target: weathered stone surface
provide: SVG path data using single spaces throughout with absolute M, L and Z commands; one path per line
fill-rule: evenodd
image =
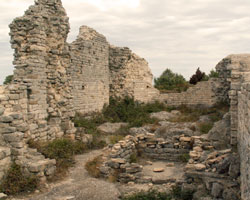
M 150 115 L 151 118 L 155 118 L 162 121 L 167 120 L 168 120 L 174 116 L 174 114 L 169 112 L 164 111 L 160 111 L 162 112 L 152 113 Z
M 217 183 L 213 183 L 212 188 L 212 189 L 211 193 L 213 197 L 218 198 L 222 196 L 223 188 L 223 186 L 221 184 Z
M 168 105 L 171 106 L 178 106 L 185 105 L 190 106 L 190 107 L 199 105 L 202 107 L 208 107 L 212 106 L 217 102 L 217 98 L 214 91 L 214 88 L 217 88 L 217 80 L 215 79 L 216 80 L 211 79 L 211 80 L 204 82 L 198 82 L 195 86 L 188 88 L 187 92 L 175 93 L 166 93 L 160 94 L 159 98 L 159 101 L 163 102 Z
M 214 141 L 213 143 L 213 147 L 214 145 L 216 149 L 221 149 L 230 147 L 230 142 L 231 138 L 230 133 L 230 113 L 226 113 L 221 121 L 216 122 L 212 129 L 209 131 L 208 135 L 208 139 Z
M 99 126 L 98 127 L 97 129 L 103 133 L 108 134 L 112 134 L 116 132 L 122 127 L 124 127 L 128 125 L 128 123 L 112 123 L 106 122 L 108 123 L 105 123 Z
M 206 168 L 207 167 L 203 164 L 195 164 L 194 166 L 197 171 L 204 171 Z
M 153 171 L 157 173 L 164 172 L 165 169 L 163 168 L 154 168 Z
M 0 199 L 3 200 L 7 198 L 7 195 L 3 193 L 0 193 Z
M 175 136 L 185 135 L 186 136 L 193 136 L 195 132 L 190 129 L 191 125 L 191 123 L 180 123 L 164 122 L 160 122 L 161 126 L 155 132 L 155 134 L 159 137 L 167 138 L 171 138 L 171 139 Z
M 110 87 L 110 95 L 115 97 L 116 96 L 121 97 L 130 96 L 135 98 L 133 99 L 143 102 L 147 102 L 157 98 L 160 92 L 152 86 L 152 82 L 153 76 L 146 60 L 133 53 L 130 49 L 126 47 L 122 48 L 110 46 L 109 51 L 109 65 L 111 82 Z

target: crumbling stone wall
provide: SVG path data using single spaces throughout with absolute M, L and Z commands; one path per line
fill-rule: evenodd
M 104 36 L 98 33 L 93 29 L 83 25 L 80 29 L 80 33 L 75 41 L 69 45 L 71 54 L 72 63 L 70 67 L 72 80 L 73 110 L 79 112 L 84 113 L 90 113 L 94 111 L 101 111 L 104 105 L 109 103 L 109 70 L 108 66 L 109 60 L 109 45 Z
M 15 19 L 10 25 L 11 45 L 15 52 L 13 65 L 15 65 L 14 78 L 11 84 L 0 88 L 0 148 L 2 151 L 0 158 L 0 178 L 9 166 L 12 161 L 20 164 L 27 173 L 34 173 L 43 178 L 52 175 L 55 169 L 55 161 L 47 159 L 33 149 L 29 149 L 26 143 L 29 139 L 40 140 L 52 140 L 66 135 L 75 138 L 75 129 L 72 119 L 78 111 L 85 114 L 102 110 L 104 105 L 109 103 L 110 78 L 111 71 L 109 68 L 110 56 L 110 46 L 105 37 L 94 30 L 85 26 L 80 27 L 80 32 L 76 40 L 69 45 L 66 41 L 70 27 L 68 18 L 60 0 L 37 0 L 33 6 L 30 6 L 23 16 Z M 128 79 L 130 83 L 134 77 L 136 79 L 132 95 L 139 95 L 140 100 L 145 101 L 151 100 L 155 91 L 152 86 L 152 75 L 145 61 L 134 54 L 130 51 L 129 53 L 132 57 L 128 70 L 134 69 L 129 74 Z M 146 94 L 142 95 L 143 88 L 150 88 Z
M 157 98 L 160 92 L 152 86 L 153 76 L 146 60 L 140 57 L 133 53 L 130 49 L 126 47 L 122 48 L 118 47 L 110 46 L 109 51 L 109 58 L 110 80 L 110 95 L 119 97 L 130 96 L 135 98 L 133 99 L 143 102 L 148 102 L 153 100 Z
M 21 84 L 27 86 L 27 94 L 28 106 L 27 111 L 31 137 L 38 139 L 48 139 L 62 136 L 63 134 L 60 125 L 72 115 L 70 107 L 70 80 L 67 76 L 66 65 L 64 59 L 66 38 L 69 31 L 69 27 L 68 18 L 60 0 L 51 1 L 53 0 L 39 0 L 26 11 L 24 16 L 15 19 L 10 26 L 10 31 L 12 48 L 15 50 L 14 58 L 15 57 L 14 63 L 15 67 L 14 76 L 14 82 L 17 84 Z
M 218 99 L 213 89 L 217 87 L 217 79 L 213 79 L 208 81 L 199 82 L 194 86 L 190 87 L 186 92 L 176 93 L 170 93 L 160 94 L 159 98 L 159 101 L 163 102 L 170 106 L 181 106 L 179 105 L 195 106 L 200 105 L 206 107 L 210 107 L 217 103 Z

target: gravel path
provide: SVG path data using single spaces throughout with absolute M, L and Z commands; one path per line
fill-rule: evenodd
M 15 200 L 117 200 L 120 194 L 115 184 L 99 179 L 97 179 L 90 177 L 84 167 L 86 162 L 101 154 L 101 150 L 96 150 L 91 152 L 90 152 L 76 157 L 76 165 L 70 169 L 70 172 L 67 178 L 61 182 L 54 184 L 50 184 L 48 192 L 41 194 L 36 194 L 31 197 L 18 199 L 15 198 Z

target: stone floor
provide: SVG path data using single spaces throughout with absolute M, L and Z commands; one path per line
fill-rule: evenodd
M 184 173 L 183 169 L 184 169 L 185 164 L 181 163 L 173 163 L 158 161 L 155 162 L 152 162 L 152 164 L 143 166 L 143 170 L 142 172 L 144 176 L 153 178 L 152 179 L 152 183 L 155 184 L 161 184 L 168 183 L 179 182 L 183 180 Z M 154 172 L 154 170 L 165 170 L 162 172 Z

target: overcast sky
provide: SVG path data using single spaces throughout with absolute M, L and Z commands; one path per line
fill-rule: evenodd
M 137 54 L 147 60 L 154 76 L 159 76 L 166 68 L 170 68 L 175 72 L 183 74 L 188 79 L 195 71 L 198 66 L 202 71 L 209 72 L 224 57 L 230 54 L 237 53 L 250 53 L 250 0 L 62 0 L 70 20 L 71 31 L 68 37 L 69 42 L 74 40 L 78 34 L 78 30 L 81 25 L 88 25 L 104 35 L 111 44 L 118 46 L 126 46 L 130 48 Z M 9 30 L 8 26 L 15 17 L 22 16 L 27 7 L 33 4 L 33 0 L 0 0 L 0 65 L 1 69 L 0 84 L 6 75 L 12 74 L 13 69 L 12 60 L 13 51 L 10 49 L 9 38 L 8 34 Z

